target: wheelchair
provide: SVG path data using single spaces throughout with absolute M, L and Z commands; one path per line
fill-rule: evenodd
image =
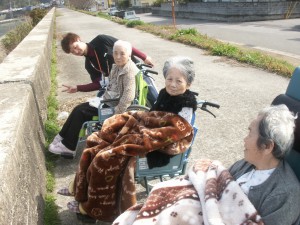
M 189 148 L 183 153 L 176 155 L 172 156 L 168 164 L 163 166 L 150 168 L 147 161 L 147 157 L 137 157 L 135 172 L 135 181 L 140 184 L 146 189 L 147 195 L 153 187 L 155 183 L 170 179 L 175 177 L 181 175 L 185 174 L 186 168 L 192 149 L 192 145 L 197 133 L 198 129 L 195 125 L 195 113 L 192 119 L 191 125 L 193 125 L 194 133 L 193 139 L 191 144 Z M 221 108 L 219 104 L 214 103 L 203 100 L 198 100 L 198 108 L 211 114 L 212 116 L 216 117 L 206 106 L 214 107 L 218 109 Z
M 300 85 L 300 66 L 298 66 L 294 71 L 291 78 L 285 94 L 281 94 L 279 95 L 273 100 L 272 105 L 274 105 L 285 104 L 289 109 L 291 111 L 298 114 L 297 117 L 296 122 L 295 133 L 294 131 L 295 137 L 294 143 L 292 149 L 286 153 L 285 158 L 288 163 L 293 170 L 299 181 L 300 181 L 300 116 L 300 93 L 299 89 Z
M 135 110 L 139 110 L 148 111 L 155 102 L 158 95 L 158 91 L 154 81 L 154 78 L 150 75 L 153 74 L 158 75 L 158 72 L 148 69 L 151 66 L 137 62 L 136 64 L 140 71 L 137 73 L 135 78 L 136 82 L 136 92 L 135 97 L 132 103 L 128 108 L 127 111 Z M 66 159 L 71 159 L 75 158 L 78 153 L 82 151 L 85 147 L 86 142 L 86 138 L 92 133 L 101 129 L 103 122 L 114 114 L 114 108 L 106 107 L 106 103 L 113 102 L 118 102 L 120 99 L 110 99 L 108 100 L 102 100 L 98 108 L 98 115 L 93 117 L 91 121 L 88 121 L 83 124 L 80 130 L 76 147 L 75 154 L 71 154 L 67 153 L 61 154 L 61 158 L 62 157 Z M 100 97 L 104 94 L 106 86 L 105 79 L 101 79 L 103 80 L 102 87 L 97 94 L 97 97 Z

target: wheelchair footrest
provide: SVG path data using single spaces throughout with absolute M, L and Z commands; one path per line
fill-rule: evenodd
M 64 153 L 60 154 L 61 157 L 67 159 L 74 159 L 75 157 L 75 151 L 74 154 L 70 153 Z

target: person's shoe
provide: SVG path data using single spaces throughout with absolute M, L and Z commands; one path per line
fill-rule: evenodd
M 75 151 L 73 151 L 69 149 L 65 146 L 63 145 L 61 141 L 56 144 L 57 145 L 51 144 L 49 146 L 49 151 L 54 154 L 65 155 L 70 155 L 74 156 L 75 155 Z
M 60 189 L 57 193 L 64 196 L 74 196 L 74 194 L 72 193 L 70 193 L 69 188 L 65 187 L 65 188 Z
M 63 139 L 58 133 L 54 138 L 51 144 L 55 145 L 59 143 L 59 142 L 63 140 Z
M 73 212 L 78 213 L 80 213 L 79 207 L 79 203 L 76 201 L 70 201 L 72 202 L 68 202 L 67 205 L 68 209 Z

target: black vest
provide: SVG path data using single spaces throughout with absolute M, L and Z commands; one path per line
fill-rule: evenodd
M 177 114 L 181 111 L 183 107 L 186 107 L 193 108 L 194 113 L 195 112 L 197 108 L 197 101 L 195 96 L 199 94 L 186 89 L 186 92 L 180 95 L 176 96 L 172 96 L 167 93 L 165 88 L 161 90 L 155 103 L 152 107 L 150 111 L 160 111 L 171 112 Z M 159 151 L 153 151 L 149 153 L 148 153 L 146 157 L 147 157 L 147 162 L 150 169 L 155 167 L 159 167 L 167 165 L 170 161 L 170 158 L 174 156 L 172 155 L 168 155 L 163 153 Z

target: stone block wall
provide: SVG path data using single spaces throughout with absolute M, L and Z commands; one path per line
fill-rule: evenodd
M 288 11 L 295 3 L 290 1 L 282 2 L 201 2 L 197 3 L 191 2 L 191 3 L 175 5 L 175 13 L 176 17 L 181 18 L 199 19 L 217 21 L 237 22 L 248 21 L 269 20 L 280 19 L 284 19 Z M 167 16 L 172 17 L 172 12 L 171 3 L 164 3 L 159 7 L 152 7 L 152 15 Z M 300 18 L 300 4 L 296 4 L 296 6 L 293 11 L 293 12 L 289 18 Z

